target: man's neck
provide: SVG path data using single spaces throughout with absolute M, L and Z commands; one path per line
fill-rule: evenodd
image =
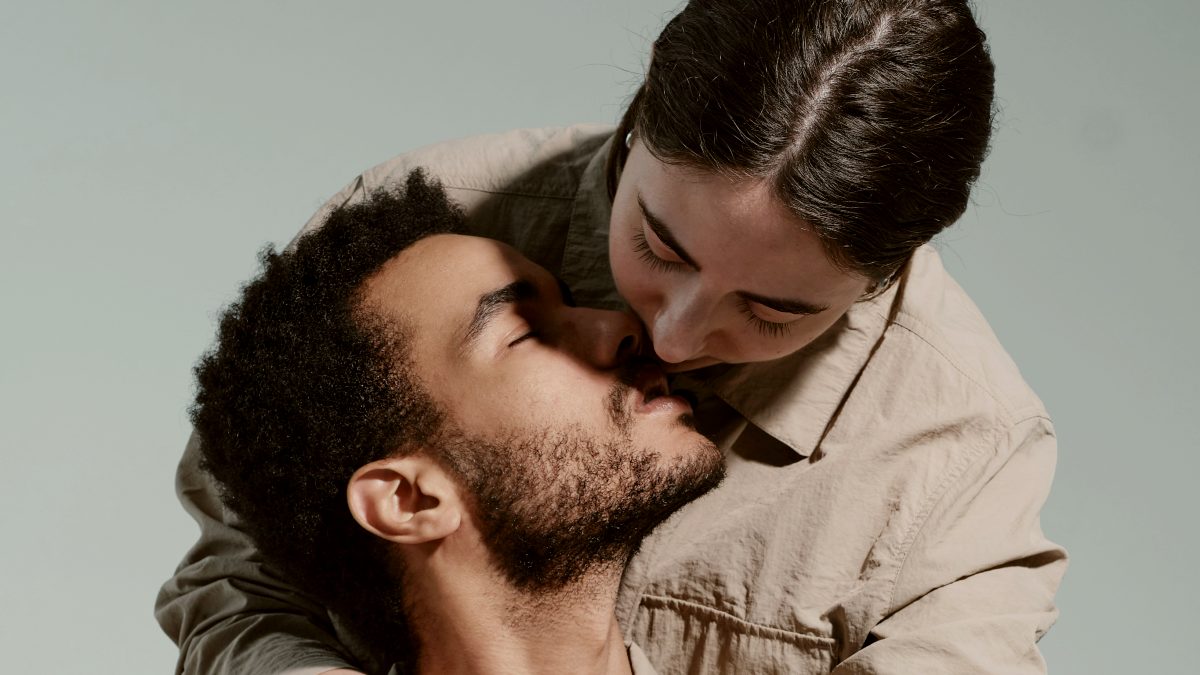
M 535 595 L 514 589 L 494 573 L 466 574 L 461 569 L 452 574 L 427 576 L 428 585 L 415 593 L 412 629 L 420 646 L 417 673 L 484 675 L 504 673 L 607 675 L 627 675 L 631 673 L 626 647 L 614 614 L 615 598 L 620 578 L 619 571 L 605 570 L 560 591 Z

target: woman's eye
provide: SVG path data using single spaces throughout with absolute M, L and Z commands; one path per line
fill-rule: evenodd
M 783 337 L 789 335 L 793 326 L 797 319 L 793 319 L 781 322 L 771 321 L 762 318 L 755 313 L 747 300 L 743 299 L 739 299 L 739 308 L 750 325 L 762 335 L 769 337 Z
M 633 249 L 642 261 L 653 269 L 661 271 L 677 271 L 686 267 L 685 263 L 667 260 L 654 253 L 648 240 L 643 226 L 635 229 L 633 237 Z

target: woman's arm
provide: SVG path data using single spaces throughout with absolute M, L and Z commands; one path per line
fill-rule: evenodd
M 214 482 L 199 466 L 198 438 L 192 434 L 177 473 L 176 489 L 183 506 L 200 526 L 200 536 L 171 579 L 163 585 L 156 600 L 155 615 L 161 627 L 179 646 L 180 654 L 176 672 L 192 675 L 241 674 L 280 674 L 299 669 L 311 674 L 354 665 L 337 638 L 326 610 L 314 600 L 279 577 L 262 560 L 252 543 L 221 505 Z
M 938 498 L 917 532 L 895 583 L 891 605 L 894 611 L 872 629 L 868 644 L 834 668 L 834 675 L 922 673 L 928 675 L 967 673 L 1004 675 L 1046 673 L 1046 666 L 1036 644 L 1058 616 L 1052 599 L 1068 564 L 1065 551 L 1042 535 L 1039 513 L 1049 491 L 1056 459 L 1056 441 L 1048 418 L 1035 416 L 1013 425 L 994 452 L 976 462 Z

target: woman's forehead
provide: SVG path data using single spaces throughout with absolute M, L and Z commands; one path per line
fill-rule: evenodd
M 706 274 L 712 274 L 736 289 L 762 295 L 783 296 L 795 293 L 796 289 L 827 290 L 833 294 L 859 287 L 863 281 L 855 275 L 847 274 L 830 260 L 820 239 L 813 228 L 789 209 L 779 198 L 771 181 L 751 178 L 742 179 L 663 162 L 644 150 L 639 156 L 630 155 L 635 170 L 629 173 L 637 202 L 634 207 L 669 231 L 671 235 Z

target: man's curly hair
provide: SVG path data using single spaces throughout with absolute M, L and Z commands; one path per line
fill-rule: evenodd
M 443 416 L 409 372 L 406 328 L 379 318 L 362 308 L 364 282 L 390 260 L 418 240 L 435 234 L 462 232 L 462 215 L 438 183 L 419 170 L 410 173 L 401 191 L 375 191 L 363 202 L 336 208 L 320 228 L 300 238 L 294 249 L 278 253 L 270 246 L 260 254 L 262 269 L 221 317 L 216 345 L 196 365 L 197 393 L 190 414 L 202 447 L 202 465 L 217 481 L 222 499 L 273 567 L 335 612 L 384 665 L 394 658 L 384 650 L 409 648 L 397 567 L 384 542 L 357 526 L 346 504 L 346 486 L 354 471 L 370 462 L 403 453 L 437 433 Z

